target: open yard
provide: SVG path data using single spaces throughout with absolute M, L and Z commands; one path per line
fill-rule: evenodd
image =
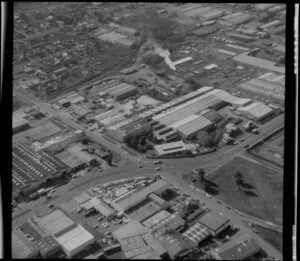
M 207 177 L 209 183 L 211 183 L 206 191 L 230 205 L 234 208 L 246 214 L 279 224 L 282 222 L 283 187 L 283 173 L 278 173 L 262 165 L 257 164 L 241 158 L 236 158 L 218 169 Z M 242 176 L 242 185 L 237 186 L 235 176 L 238 171 Z
M 254 154 L 264 159 L 282 167 L 283 167 L 284 163 L 284 131 L 282 131 L 277 134 L 273 136 L 261 145 L 255 148 L 253 151 Z

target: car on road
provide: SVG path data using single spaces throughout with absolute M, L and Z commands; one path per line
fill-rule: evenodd
M 162 162 L 158 160 L 153 162 L 155 165 L 160 164 L 162 164 Z
M 141 165 L 139 165 L 138 168 L 143 168 L 143 166 Z
M 96 224 L 96 225 L 93 226 L 93 228 L 98 228 L 100 226 Z
M 50 203 L 52 204 L 48 204 L 48 208 L 52 209 L 53 207 L 54 209 L 54 204 Z
M 50 192 L 51 193 L 55 193 L 56 191 L 56 189 L 52 189 Z
M 225 207 L 229 210 L 232 210 L 232 208 L 228 206 Z
M 162 169 L 160 167 L 156 167 L 155 170 L 158 171 Z

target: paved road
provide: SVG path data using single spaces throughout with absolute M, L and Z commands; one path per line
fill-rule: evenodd
M 282 115 L 260 127 L 260 135 L 247 134 L 242 138 L 247 141 L 234 146 L 226 146 L 217 151 L 216 153 L 204 155 L 195 158 L 173 159 L 162 160 L 164 164 L 164 178 L 173 184 L 179 187 L 184 191 L 201 200 L 206 203 L 209 208 L 220 210 L 224 215 L 229 216 L 233 223 L 247 232 L 254 237 L 262 248 L 270 255 L 278 259 L 282 259 L 281 253 L 261 238 L 250 229 L 242 223 L 242 217 L 233 210 L 226 209 L 226 206 L 218 204 L 215 198 L 209 198 L 194 191 L 186 184 L 182 180 L 182 171 L 190 170 L 193 167 L 211 168 L 224 164 L 230 160 L 235 156 L 240 154 L 245 144 L 253 144 L 264 137 L 269 135 L 276 129 L 284 125 L 284 116 Z M 147 175 L 152 175 L 155 173 L 152 161 L 147 160 L 135 157 L 126 152 L 118 145 L 112 143 L 104 138 L 100 134 L 93 137 L 100 143 L 110 148 L 122 156 L 122 160 L 123 166 L 119 168 L 106 170 L 102 175 L 96 172 L 85 176 L 61 188 L 63 192 L 59 198 L 54 200 L 60 202 L 74 194 L 74 191 L 80 191 L 94 184 L 105 182 L 104 179 L 110 179 L 121 178 L 126 176 Z M 80 125 L 64 117 L 58 112 L 52 109 L 50 105 L 21 90 L 16 90 L 17 93 L 28 101 L 33 103 L 40 108 L 42 112 L 45 112 L 51 116 L 60 118 L 66 123 L 76 129 L 84 129 Z M 142 159 L 144 167 L 143 169 L 133 169 L 132 163 L 137 164 Z M 22 219 L 31 214 L 31 212 L 24 214 Z M 42 201 L 37 206 L 46 205 Z M 243 219 L 249 220 L 252 217 L 243 217 Z M 19 219 L 14 222 L 20 222 Z M 94 133 L 90 135 L 96 135 Z

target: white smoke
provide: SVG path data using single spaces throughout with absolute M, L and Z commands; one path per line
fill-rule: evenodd
M 154 45 L 154 52 L 160 56 L 164 58 L 165 63 L 173 70 L 175 71 L 176 69 L 170 58 L 170 54 L 169 50 L 165 49 L 162 49 L 156 42 Z

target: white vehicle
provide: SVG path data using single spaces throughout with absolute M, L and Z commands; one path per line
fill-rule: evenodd
M 158 171 L 162 168 L 159 167 L 156 167 L 155 170 Z

